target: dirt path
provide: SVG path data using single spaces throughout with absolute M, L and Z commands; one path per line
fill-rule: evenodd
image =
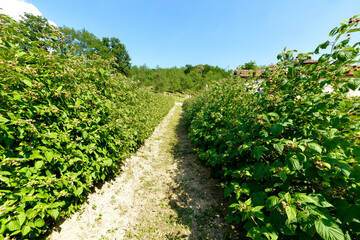
M 118 177 L 111 181 L 106 183 L 89 196 L 88 201 L 81 210 L 65 221 L 51 233 L 48 239 L 119 239 L 239 239 L 232 227 L 225 223 L 226 208 L 222 202 L 222 192 L 217 181 L 210 178 L 210 172 L 200 164 L 192 151 L 189 140 L 181 118 L 182 113 L 181 104 L 176 103 L 164 120 L 155 130 L 153 134 L 137 152 L 127 160 Z

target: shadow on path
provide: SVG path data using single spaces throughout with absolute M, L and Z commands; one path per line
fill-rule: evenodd
M 226 223 L 227 209 L 227 205 L 223 198 L 223 191 L 220 186 L 220 181 L 211 178 L 211 170 L 203 165 L 192 150 L 191 144 L 185 124 L 181 113 L 180 121 L 176 131 L 178 140 L 178 144 L 174 146 L 173 150 L 174 158 L 178 165 L 178 169 L 174 178 L 177 186 L 170 190 L 169 205 L 177 212 L 180 222 L 188 226 L 191 232 L 188 239 L 246 239 L 245 235 L 243 231 L 231 225 Z

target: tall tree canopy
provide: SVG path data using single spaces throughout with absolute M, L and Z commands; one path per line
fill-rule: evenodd
M 114 67 L 120 72 L 126 75 L 129 75 L 131 66 L 130 61 L 131 59 L 124 45 L 120 41 L 119 39 L 114 37 L 110 38 L 104 37 L 101 40 L 93 34 L 89 32 L 85 29 L 80 30 L 76 30 L 72 28 L 66 27 L 61 27 L 60 29 L 67 37 L 66 41 L 68 45 L 70 50 L 79 55 L 82 54 L 90 58 L 94 53 L 100 56 L 104 59 L 110 59 L 114 58 Z
M 116 68 L 121 72 L 126 75 L 129 75 L 131 66 L 130 61 L 131 60 L 129 55 L 125 47 L 120 41 L 118 38 L 114 38 L 114 37 L 110 38 L 104 37 L 101 42 L 102 42 L 102 46 L 101 50 L 99 54 L 104 58 L 108 58 L 115 57 L 115 68 Z
M 100 39 L 85 29 L 79 30 L 65 26 L 58 28 L 55 26 L 51 25 L 47 19 L 41 16 L 36 16 L 31 14 L 25 13 L 20 22 L 25 27 L 21 28 L 23 35 L 29 38 L 30 41 L 42 41 L 39 44 L 50 51 L 53 50 L 48 43 L 54 42 L 58 40 L 58 37 L 53 37 L 53 33 L 59 31 L 63 33 L 65 40 L 66 48 L 60 49 L 61 53 L 66 54 L 71 52 L 77 55 L 83 55 L 88 58 L 92 58 L 94 54 L 99 56 L 104 59 L 113 59 L 113 67 L 123 74 L 129 76 L 131 64 L 130 63 L 131 59 L 124 45 L 120 41 L 119 39 L 114 37 L 110 38 L 105 37 Z M 31 46 L 24 41 L 23 45 L 23 49 L 27 49 Z
M 66 36 L 66 42 L 68 46 L 70 51 L 78 55 L 84 54 L 86 57 L 90 57 L 94 54 L 98 54 L 98 52 L 101 47 L 101 41 L 93 34 L 89 32 L 85 29 L 79 30 L 75 30 L 74 28 L 64 27 L 60 27 L 60 31 Z

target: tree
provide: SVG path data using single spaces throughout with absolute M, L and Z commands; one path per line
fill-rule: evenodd
M 20 23 L 25 27 L 22 29 L 22 33 L 32 41 L 45 40 L 55 40 L 51 38 L 51 34 L 56 30 L 57 30 L 57 27 L 51 25 L 47 19 L 41 16 L 37 16 L 29 13 L 25 13 L 21 18 Z
M 58 42 L 59 38 L 57 33 L 59 29 L 55 26 L 51 25 L 47 19 L 41 16 L 37 16 L 29 13 L 25 13 L 21 18 L 20 22 L 21 28 L 19 31 L 26 37 L 30 40 L 22 42 L 22 47 L 24 50 L 28 50 L 35 44 L 30 44 L 30 42 L 40 41 L 42 43 L 38 43 L 38 47 L 39 46 L 49 51 L 54 50 L 54 44 L 52 43 Z
M 246 65 L 241 66 L 242 69 L 251 70 L 256 70 L 257 68 L 257 67 L 254 61 L 250 61 L 250 62 L 244 64 Z
M 66 41 L 69 47 L 75 54 L 80 55 L 82 54 L 90 59 L 93 54 L 100 55 L 103 59 L 114 59 L 114 67 L 120 72 L 128 76 L 130 73 L 130 68 L 131 66 L 130 61 L 130 57 L 125 47 L 118 38 L 109 38 L 105 37 L 100 40 L 93 34 L 89 32 L 85 29 L 80 30 L 76 30 L 72 28 L 67 27 L 63 27 L 59 29 L 67 36 Z
M 111 58 L 115 57 L 115 65 L 114 67 L 124 74 L 128 76 L 130 73 L 130 68 L 131 66 L 130 61 L 131 59 L 125 47 L 120 41 L 118 38 L 113 38 L 115 37 L 109 38 L 106 37 L 102 38 L 102 45 L 100 50 L 99 48 L 99 55 L 100 55 L 104 58 Z
M 81 55 L 82 54 L 89 58 L 94 54 L 98 54 L 100 49 L 102 45 L 101 41 L 93 34 L 87 31 L 86 29 L 78 30 L 77 30 L 65 26 L 60 28 L 60 30 L 66 37 L 66 42 L 69 48 L 69 50 L 77 55 Z

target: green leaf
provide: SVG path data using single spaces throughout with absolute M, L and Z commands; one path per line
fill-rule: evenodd
M 261 238 L 262 232 L 260 228 L 258 227 L 254 227 L 252 228 L 248 231 L 246 236 L 256 240 L 258 239 L 260 240 Z
M 360 28 L 354 28 L 352 29 L 351 29 L 347 32 L 349 33 L 356 32 L 360 31 Z
M 31 230 L 31 227 L 27 225 L 24 225 L 21 232 L 22 234 L 22 236 L 26 236 Z
M 337 59 L 342 62 L 346 62 L 347 60 L 351 59 L 354 53 L 354 51 L 349 49 L 341 51 L 340 51 L 337 56 Z
M 38 213 L 36 210 L 30 208 L 30 209 L 27 210 L 26 213 L 28 219 L 32 219 L 36 217 Z
M 21 226 L 18 221 L 14 220 L 12 221 L 10 221 L 7 225 L 7 227 L 10 232 L 13 232 L 21 229 Z
M 288 192 L 286 193 L 285 193 L 284 197 L 285 201 L 289 203 L 291 200 L 292 199 L 290 193 Z
M 271 196 L 266 200 L 266 204 L 265 204 L 267 209 L 270 210 L 272 210 L 276 208 L 281 201 L 277 196 Z
M 316 143 L 308 143 L 308 147 L 313 150 L 319 153 L 322 153 L 322 149 L 320 145 Z
M 272 224 L 267 224 L 266 226 L 262 226 L 261 230 L 263 235 L 269 240 L 277 240 L 278 238 L 278 232 L 270 225 Z
M 74 191 L 75 196 L 80 196 L 82 194 L 83 190 L 83 189 L 84 188 L 80 187 L 75 190 Z
M 310 234 L 315 230 L 315 226 L 314 224 L 315 218 L 313 216 L 306 212 L 300 211 L 297 216 L 298 221 L 300 224 L 301 229 L 305 231 L 306 233 Z
M 16 217 L 21 227 L 23 224 L 26 220 L 26 214 L 24 212 L 20 212 Z
M 297 213 L 296 208 L 292 206 L 286 206 L 285 209 L 285 211 L 287 215 L 289 222 L 294 222 L 296 221 L 296 217 Z
M 31 81 L 30 81 L 26 79 L 21 79 L 21 81 L 27 85 L 27 86 L 32 87 L 32 85 Z
M 0 115 L 0 124 L 3 124 L 10 121 L 11 120 L 9 120 L 5 118 Z
M 325 208 L 329 207 L 333 207 L 333 205 L 327 201 L 325 197 L 323 195 L 319 194 L 309 194 L 308 196 L 312 198 L 316 203 L 314 204 L 320 207 L 325 207 Z
M 299 161 L 296 155 L 293 156 L 289 158 L 291 159 L 288 159 L 287 163 L 290 169 L 291 170 L 293 171 L 302 169 L 302 166 Z
M 46 151 L 45 154 L 44 154 L 47 161 L 51 161 L 53 159 L 54 155 L 55 154 L 51 151 Z
M 280 172 L 280 177 L 284 183 L 287 179 L 287 174 L 284 172 Z
M 37 218 L 34 223 L 36 227 L 40 228 L 44 226 L 45 225 L 45 221 L 41 218 Z
M 236 208 L 240 205 L 238 203 L 234 203 L 230 205 L 229 208 Z
M 113 162 L 111 159 L 106 159 L 105 162 L 106 166 L 111 166 Z
M 266 115 L 276 118 L 275 119 L 276 121 L 279 117 L 279 115 L 275 112 L 270 112 Z
M 255 159 L 259 160 L 261 158 L 263 150 L 260 148 L 255 148 L 257 149 L 253 149 L 251 153 L 251 154 Z
M 56 220 L 57 220 L 57 219 L 59 215 L 59 211 L 56 209 L 49 209 L 51 210 L 47 210 L 48 214 Z
M 358 88 L 359 88 L 360 84 L 360 79 L 358 78 L 354 78 L 350 80 L 349 80 L 347 84 L 350 89 L 354 91 Z
M 230 186 L 227 187 L 224 191 L 224 196 L 225 198 L 229 196 L 234 190 L 234 187 L 230 185 Z
M 277 144 L 273 144 L 273 147 L 281 154 L 283 152 L 284 148 L 284 144 L 280 143 L 275 143 Z
M 272 134 L 276 136 L 280 135 L 283 131 L 283 126 L 279 125 L 280 124 L 276 124 L 272 126 L 271 126 L 270 130 Z
M 360 78 L 360 71 L 354 71 L 353 75 L 358 78 Z
M 0 176 L 0 181 L 3 182 L 8 185 L 10 184 L 10 179 L 2 176 Z
M 2 220 L 0 223 L 0 234 L 3 234 L 6 230 L 6 223 L 5 225 L 6 221 L 7 220 L 3 219 Z
M 304 193 L 299 193 L 295 194 L 294 198 L 302 203 L 312 203 L 316 205 L 317 204 L 319 204 L 317 200 L 318 199 L 311 198 L 313 197 L 308 196 Z
M 339 226 L 333 221 L 331 221 L 327 219 L 322 218 L 320 219 L 315 220 L 315 228 L 317 232 L 323 239 L 328 240 L 345 240 L 345 237 L 343 232 Z
M 44 162 L 42 161 L 36 161 L 35 163 L 35 167 L 36 169 L 40 169 L 44 164 Z

